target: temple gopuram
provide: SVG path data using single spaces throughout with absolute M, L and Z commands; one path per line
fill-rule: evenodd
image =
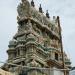
M 48 9 L 44 15 L 41 4 L 39 6 L 39 10 L 36 9 L 35 4 L 33 0 L 30 2 L 27 0 L 21 0 L 21 1 L 17 8 L 18 15 L 17 18 L 18 26 L 18 30 L 9 43 L 8 47 L 9 47 L 7 51 L 8 55 L 8 58 L 7 63 L 4 64 L 3 69 L 7 70 L 11 72 L 14 72 L 15 74 L 16 75 L 69 75 L 69 70 L 71 66 L 71 64 L 70 60 L 67 55 L 64 51 L 63 49 L 62 38 L 61 32 L 60 17 L 58 16 L 53 16 L 53 19 L 51 19 L 48 12 Z

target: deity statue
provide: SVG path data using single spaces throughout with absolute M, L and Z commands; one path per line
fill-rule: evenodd
M 27 17 L 30 15 L 30 3 L 26 0 L 22 0 L 22 4 L 21 2 L 19 6 L 18 4 L 17 12 L 18 10 L 18 14 L 20 18 Z

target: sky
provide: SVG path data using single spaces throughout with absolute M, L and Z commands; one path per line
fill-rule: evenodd
M 74 60 L 75 54 L 75 44 L 74 46 L 75 40 L 75 0 L 34 0 L 35 4 L 35 8 L 39 9 L 38 8 L 40 3 L 42 4 L 42 7 L 45 14 L 47 9 L 48 10 L 51 18 L 54 16 L 60 16 L 60 20 L 62 29 L 63 46 L 64 50 L 67 54 L 70 59 L 71 59 L 72 65 L 73 66 L 75 66 L 75 58 Z M 17 25 L 18 27 L 17 20 L 17 6 L 20 2 L 20 0 L 0 0 L 0 61 L 6 62 L 4 61 L 6 61 L 8 57 L 6 51 L 7 51 L 9 42 L 13 37 L 17 31 Z M 32 0 L 28 0 L 30 1 Z

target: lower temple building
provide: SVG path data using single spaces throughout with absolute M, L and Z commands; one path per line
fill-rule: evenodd
M 39 10 L 40 11 L 36 10 L 35 5 L 33 0 L 31 2 L 31 3 L 27 0 L 22 0 L 20 4 L 19 4 L 17 9 L 18 13 L 18 18 L 17 16 L 18 24 L 18 30 L 16 34 L 14 35 L 12 40 L 10 41 L 8 47 L 10 48 L 7 50 L 8 56 L 8 60 L 6 64 L 4 64 L 3 69 L 7 70 L 11 72 L 14 72 L 15 74 L 16 75 L 68 75 L 69 73 L 68 69 L 71 67 L 71 63 L 69 58 L 67 56 L 65 52 L 63 52 L 62 39 L 61 31 L 60 22 L 59 16 L 55 17 L 54 15 L 52 20 L 51 21 L 48 11 L 46 13 L 46 17 L 43 13 L 43 11 L 41 6 L 40 4 Z

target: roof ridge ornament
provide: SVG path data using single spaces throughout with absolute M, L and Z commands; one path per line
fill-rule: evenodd
M 35 5 L 33 0 L 31 2 L 31 6 L 33 6 L 34 8 Z
M 43 13 L 42 8 L 40 3 L 39 12 Z
M 49 18 L 50 18 L 50 17 L 47 9 L 46 13 L 46 17 Z

